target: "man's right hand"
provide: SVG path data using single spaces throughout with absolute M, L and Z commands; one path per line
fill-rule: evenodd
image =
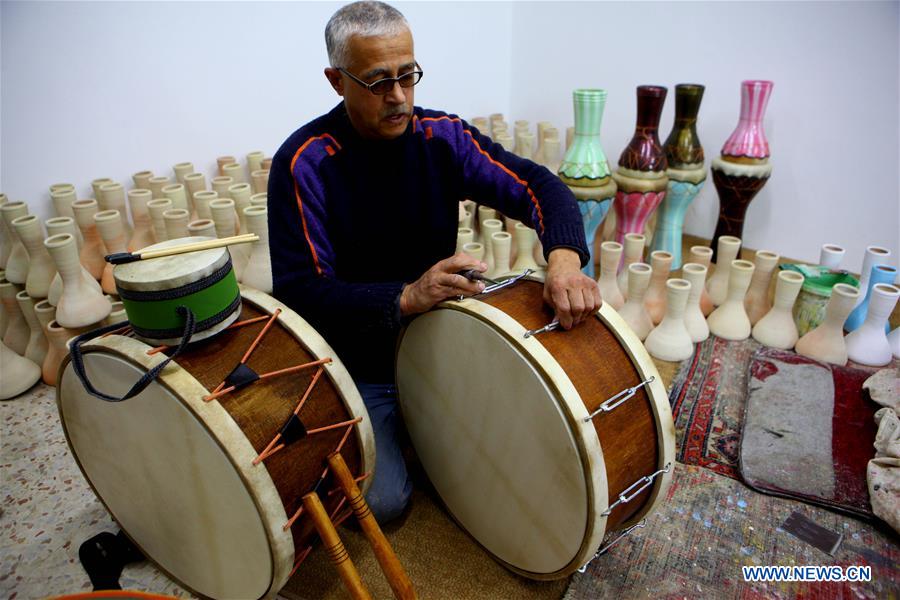
M 484 290 L 484 284 L 479 281 L 471 281 L 457 272 L 471 269 L 483 273 L 488 269 L 486 263 L 477 260 L 463 253 L 459 253 L 434 265 L 416 281 L 404 287 L 400 297 L 400 311 L 403 316 L 421 313 L 428 310 L 438 303 L 452 297 L 474 295 Z

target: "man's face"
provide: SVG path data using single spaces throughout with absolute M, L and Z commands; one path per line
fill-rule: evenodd
M 403 134 L 412 116 L 414 87 L 402 88 L 396 82 L 391 91 L 384 95 L 375 95 L 337 69 L 329 68 L 324 72 L 337 93 L 342 96 L 351 122 L 362 137 L 373 139 L 393 139 Z M 387 77 L 396 77 L 417 69 L 415 64 L 412 35 L 408 30 L 394 36 L 365 37 L 353 36 L 350 41 L 350 62 L 344 69 L 368 84 Z

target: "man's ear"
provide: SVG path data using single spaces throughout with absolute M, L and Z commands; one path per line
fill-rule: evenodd
M 343 78 L 341 72 L 337 69 L 332 67 L 324 68 L 324 74 L 333 88 L 339 96 L 344 96 L 343 83 Z

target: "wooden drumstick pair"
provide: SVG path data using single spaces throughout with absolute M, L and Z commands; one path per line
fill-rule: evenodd
M 361 527 L 371 546 L 395 597 L 399 600 L 415 600 L 417 596 L 407 575 L 388 541 L 381 530 L 340 453 L 334 453 L 328 456 L 328 463 L 359 522 Z M 342 580 L 353 598 L 361 600 L 371 598 L 340 539 L 334 526 L 323 507 L 316 493 L 312 492 L 303 497 L 304 508 L 310 515 Z

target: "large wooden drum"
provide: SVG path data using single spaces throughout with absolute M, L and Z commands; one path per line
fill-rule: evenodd
M 569 575 L 595 557 L 608 532 L 633 527 L 665 497 L 674 464 L 674 425 L 664 386 L 647 351 L 616 312 L 604 304 L 595 317 L 569 331 L 558 330 L 530 333 L 547 325 L 553 316 L 542 300 L 543 284 L 525 280 L 496 291 L 460 301 L 448 301 L 414 320 L 403 333 L 398 352 L 397 376 L 401 407 L 413 444 L 431 480 L 453 518 L 499 561 L 516 572 L 535 579 L 553 579 Z
M 370 472 L 374 467 L 374 438 L 361 397 L 344 366 L 320 335 L 285 305 L 258 291 L 243 289 L 241 321 L 264 316 L 253 324 L 234 326 L 187 348 L 140 394 L 123 402 L 106 402 L 87 393 L 67 360 L 61 368 L 58 386 L 58 407 L 64 431 L 78 465 L 101 501 L 136 545 L 164 571 L 194 593 L 213 598 L 273 598 L 308 551 L 314 527 L 303 515 L 295 519 L 304 495 L 316 488 L 326 466 L 325 457 L 339 447 L 354 476 Z M 121 396 L 135 381 L 166 357 L 141 341 L 122 335 L 112 335 L 83 344 L 86 375 L 101 392 Z M 209 398 L 252 347 L 245 365 L 260 375 L 304 365 L 308 366 L 261 379 L 228 393 L 227 386 L 213 400 Z M 329 477 L 317 490 L 330 513 L 338 510 L 341 494 L 327 494 L 334 487 Z M 254 348 L 253 343 L 268 322 L 268 329 Z M 290 418 L 305 397 L 296 419 Z

